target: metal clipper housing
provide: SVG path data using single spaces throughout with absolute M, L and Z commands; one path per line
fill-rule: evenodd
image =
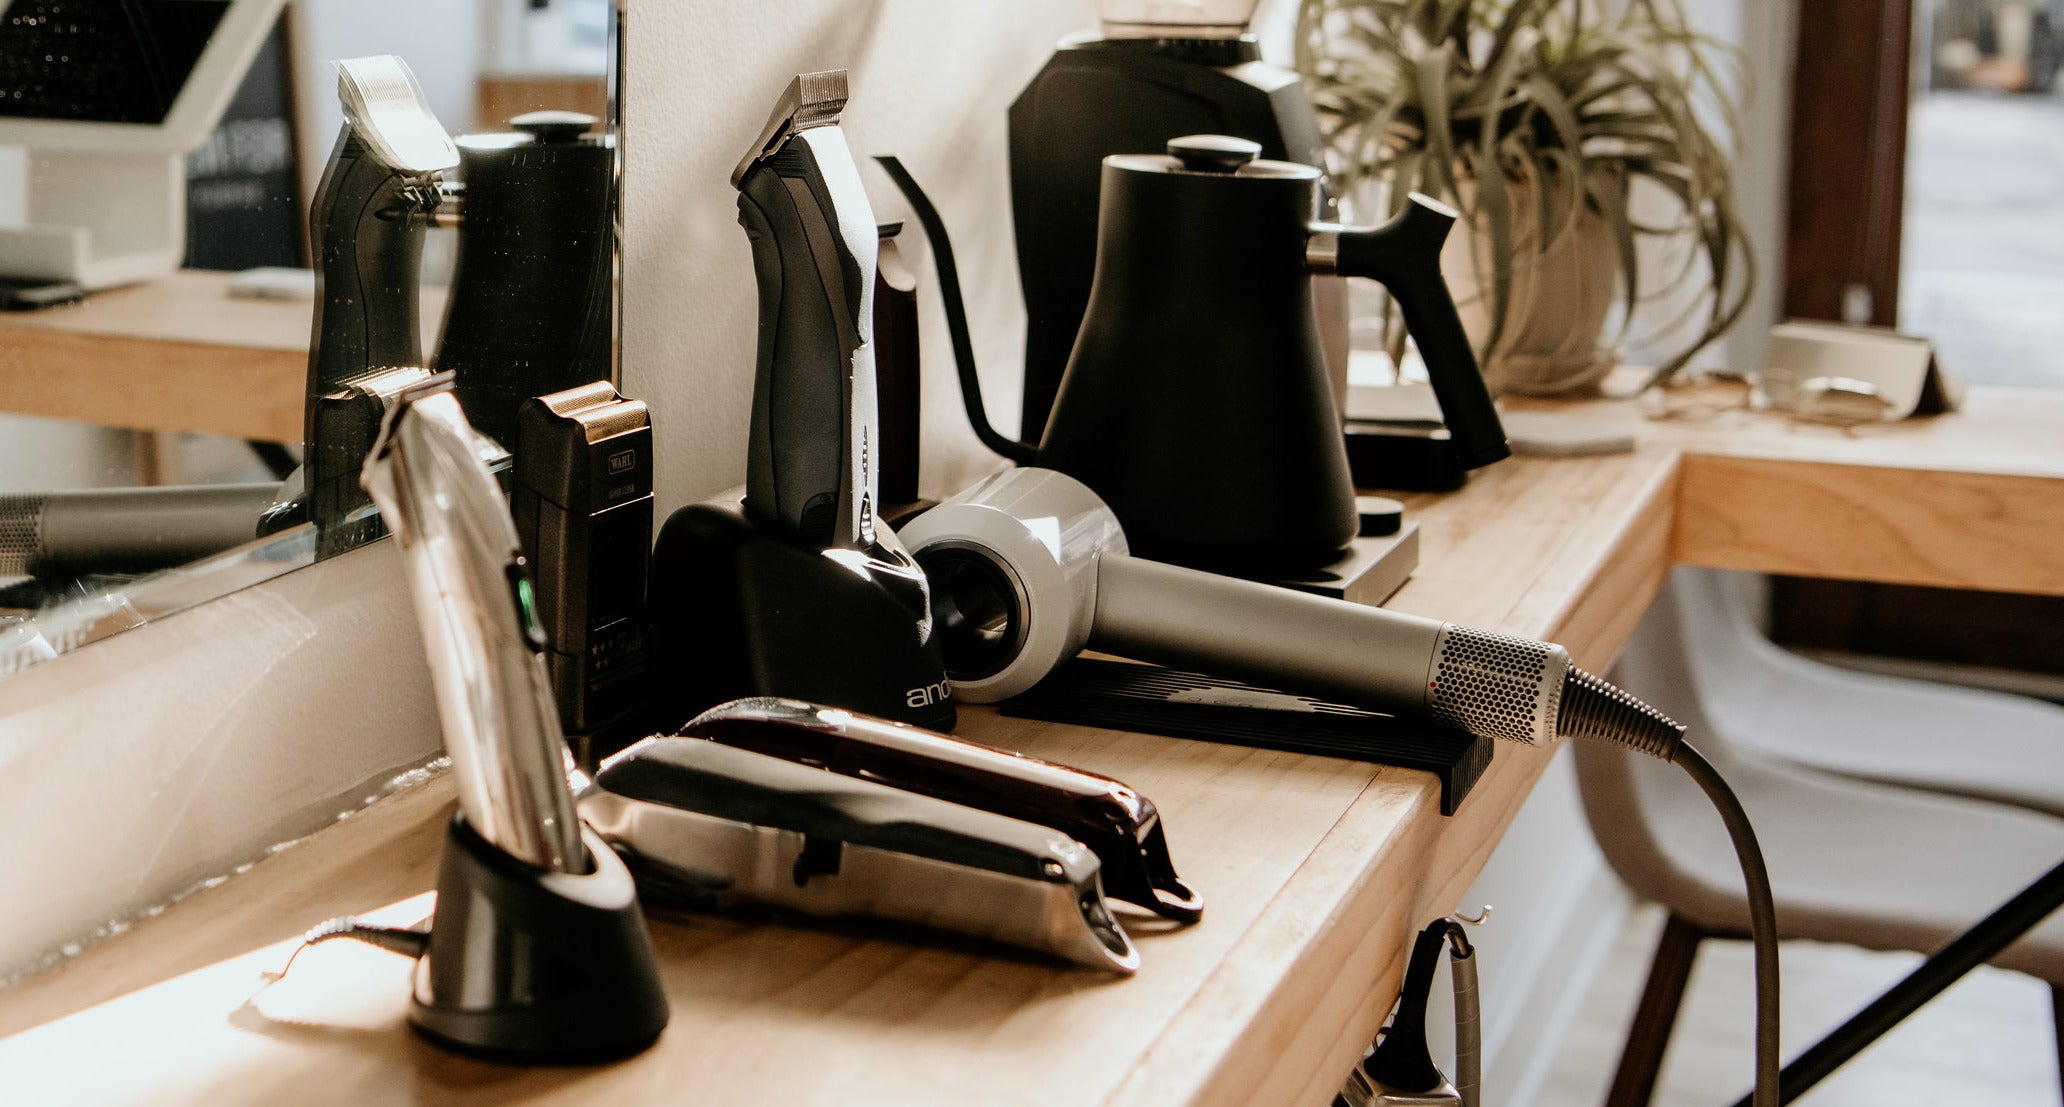
M 1181 923 L 1200 919 L 1204 899 L 1175 872 L 1160 814 L 1150 799 L 1123 783 L 1096 774 L 888 720 L 788 699 L 754 698 L 721 705 L 688 722 L 679 733 L 749 750 L 1049 827 L 1085 845 L 1100 858 L 1104 894 Z
M 1097 856 L 1080 844 L 1045 827 L 699 739 L 650 737 L 607 759 L 578 795 L 580 813 L 628 862 L 648 900 L 717 907 L 750 902 L 819 917 L 871 916 L 969 935 L 1046 953 L 1088 967 L 1127 974 L 1137 968 L 1139 955 L 1103 900 Z

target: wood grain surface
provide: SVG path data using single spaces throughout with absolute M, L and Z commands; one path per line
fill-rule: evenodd
M 303 438 L 303 410 L 313 312 L 311 299 L 235 299 L 226 293 L 231 274 L 183 269 L 163 279 L 91 295 L 79 303 L 32 312 L 0 313 L 0 411 L 149 431 L 203 433 L 296 444 Z M 426 289 L 423 298 L 424 322 L 432 334 L 442 322 L 446 291 Z
M 1505 746 L 1455 818 L 1441 818 L 1431 775 L 1305 756 L 1010 719 L 968 708 L 963 735 L 1118 776 L 1154 798 L 1165 814 L 1178 865 L 1210 902 L 1202 924 L 1182 930 L 1128 918 L 1145 964 L 1134 978 L 1118 980 L 1016 956 L 868 928 L 676 915 L 652 919 L 674 1020 L 655 1049 L 616 1066 L 532 1070 L 462 1061 L 422 1044 L 403 1025 L 408 963 L 338 942 L 307 950 L 284 981 L 265 987 L 300 930 L 334 914 L 377 912 L 403 922 L 423 915 L 450 788 L 442 781 L 389 800 L 0 998 L 0 1074 L 66 1102 L 243 1103 L 648 1103 L 1323 1104 L 1394 998 L 1410 932 L 1456 905 L 1546 764 L 1548 751 Z M 1931 421 L 1893 450 L 1853 437 L 1797 437 L 1787 427 L 1645 426 L 1635 454 L 1571 460 L 1515 459 L 1479 473 L 1462 493 L 1408 498 L 1425 543 L 1422 568 L 1391 607 L 1565 643 L 1585 667 L 1607 666 L 1677 557 L 1719 558 L 1706 519 L 1735 519 L 1733 506 L 1799 496 L 1798 483 L 1869 504 L 1880 480 L 1911 491 L 1853 519 L 1798 518 L 1799 542 L 1724 530 L 1752 568 L 1811 549 L 1831 573 L 1898 557 L 1939 578 L 1980 577 L 1987 537 L 1963 550 L 1904 514 L 1938 487 L 1915 476 L 1957 474 L 1956 496 L 1995 504 L 2064 487 L 2064 444 L 1996 451 L 2001 472 L 1985 472 L 1982 444 L 2019 432 L 1976 427 L 1974 415 Z M 2064 552 L 2064 511 L 1997 506 L 2030 575 L 2058 571 Z

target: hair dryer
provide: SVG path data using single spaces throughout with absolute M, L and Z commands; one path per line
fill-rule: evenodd
M 932 582 L 933 612 L 958 697 L 989 703 L 1022 692 L 1082 649 L 1216 672 L 1306 695 L 1326 697 L 1394 713 L 1431 716 L 1477 735 L 1536 745 L 1562 735 L 1603 738 L 1667 757 L 1683 730 L 1660 713 L 1574 666 L 1561 646 L 1131 557 L 1117 517 L 1085 484 L 1055 471 L 1026 468 L 1006 471 L 946 501 L 906 526 L 900 534 Z
M 996 701 L 1024 690 L 1081 649 L 1206 670 L 1398 714 L 1431 716 L 1477 735 L 1535 745 L 1560 737 L 1600 740 L 1678 763 L 1719 809 L 1747 881 L 1757 989 L 1757 1104 L 1778 1103 L 1777 930 L 1767 871 L 1745 811 L 1715 770 L 1684 737 L 1684 727 L 1624 691 L 1576 667 L 1560 646 L 1131 557 L 1116 516 L 1086 485 L 1049 469 L 1005 470 L 907 524 L 901 535 L 932 582 L 934 616 L 957 695 L 974 702 Z
M 0 496 L 0 577 L 70 573 L 139 573 L 182 565 L 256 540 L 262 519 L 280 506 L 281 488 L 277 482 L 74 490 Z

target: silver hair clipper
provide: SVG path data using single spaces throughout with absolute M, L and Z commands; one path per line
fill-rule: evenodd
M 1138 953 L 1103 900 L 1096 854 L 1063 834 L 1030 823 L 696 738 L 659 736 L 645 739 L 603 762 L 592 781 L 580 787 L 580 812 L 629 862 L 646 897 L 698 908 L 758 904 L 818 917 L 869 916 L 949 931 L 1046 953 L 1088 967 L 1126 974 L 1138 968 Z
M 710 740 L 1034 823 L 1063 833 L 1088 847 L 1099 857 L 1105 894 L 1178 922 L 1191 923 L 1202 917 L 1203 898 L 1176 875 L 1161 816 L 1152 801 L 1124 783 L 1093 773 L 872 716 L 786 699 L 757 697 L 718 706 L 688 722 L 679 734 Z
M 579 823 L 567 777 L 569 759 L 552 696 L 526 568 L 513 523 L 485 459 L 501 451 L 471 429 L 452 391 L 451 376 L 446 373 L 399 393 L 364 469 L 363 482 L 394 533 L 407 568 L 461 809 L 449 825 L 438 885 L 437 909 L 428 932 L 386 930 L 342 919 L 311 932 L 309 941 L 348 936 L 419 957 L 409 1018 L 419 1033 L 450 1049 L 499 1059 L 577 1062 L 621 1057 L 652 1044 L 668 1020 L 668 1009 L 630 873 L 618 856 Z
M 516 529 L 481 451 L 501 452 L 472 431 L 444 374 L 404 393 L 384 424 L 364 471 L 364 483 L 403 550 L 463 814 L 479 836 L 521 862 L 553 872 L 580 872 L 588 866 L 565 773 L 569 755 L 551 694 L 542 635 Z

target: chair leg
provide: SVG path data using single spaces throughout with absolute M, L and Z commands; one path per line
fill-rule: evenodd
M 1606 1107 L 1645 1107 L 1650 1101 L 1700 943 L 1710 933 L 1672 913 L 1668 918 L 1652 960 L 1651 969 L 1626 1042 L 1614 1080 L 1606 1098 Z
M 2060 1072 L 2060 1093 L 2064 1093 L 2064 985 L 2053 985 L 2051 991 L 2053 1022 L 2053 1029 L 2057 1042 L 2057 1053 Z

